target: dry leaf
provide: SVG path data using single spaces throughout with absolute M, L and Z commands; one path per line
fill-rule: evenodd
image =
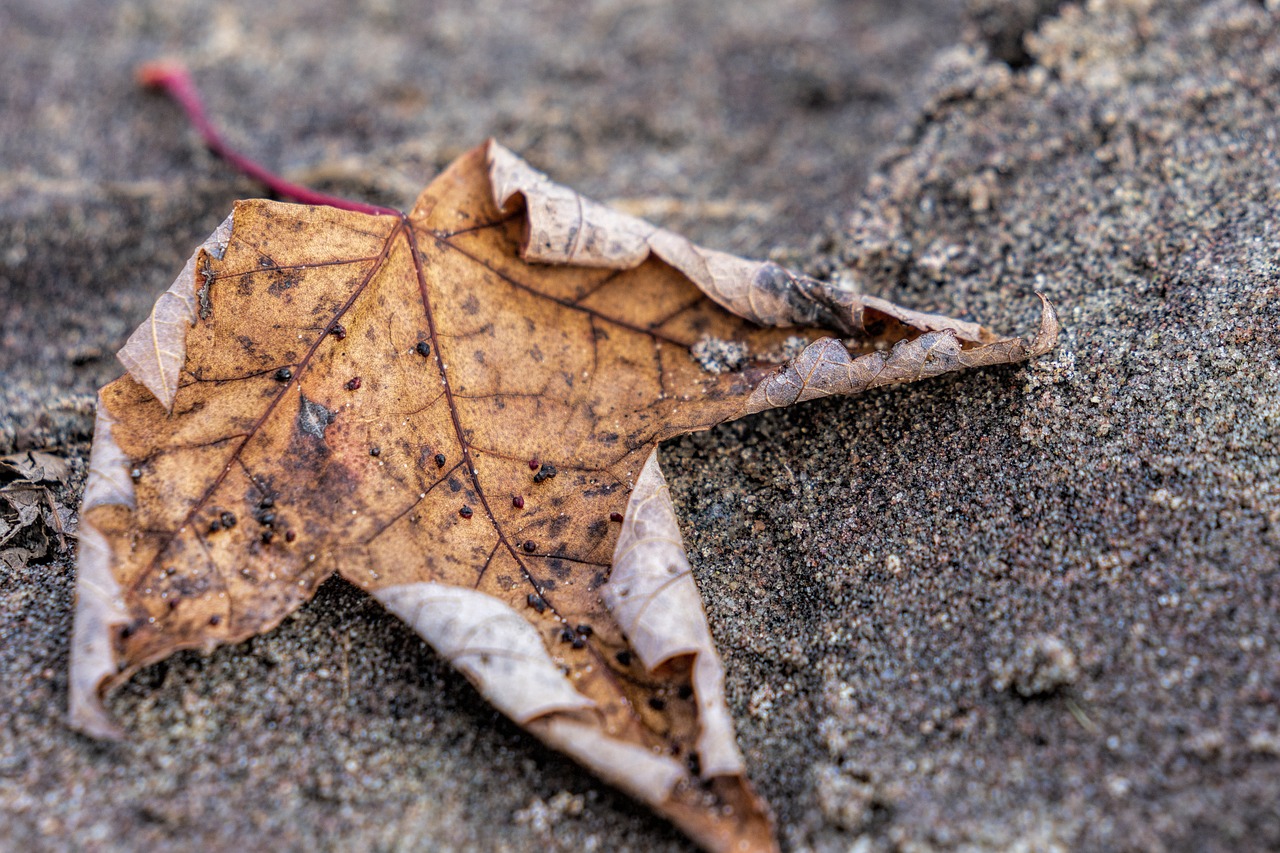
M 70 467 L 65 459 L 43 451 L 29 450 L 0 457 L 0 564 L 10 568 L 25 566 L 46 556 L 55 538 L 58 551 L 64 552 L 68 549 L 67 532 L 73 513 L 59 502 L 46 483 L 66 483 L 70 475 Z
M 30 483 L 56 483 L 65 482 L 70 474 L 70 467 L 65 459 L 43 451 L 31 450 L 0 457 L 0 481 L 21 480 Z
M 1054 346 L 1058 325 L 1047 304 L 1035 340 L 998 339 L 974 324 L 908 310 L 766 264 L 711 251 L 558 186 L 494 142 L 463 156 L 429 186 L 407 217 L 257 201 L 243 202 L 199 250 L 120 355 L 131 374 L 103 389 L 84 504 L 71 684 L 72 723 L 92 735 L 119 735 L 100 698 L 141 667 L 180 650 L 236 642 L 274 627 L 335 572 L 368 591 L 461 669 L 487 699 L 526 729 L 665 815 L 710 850 L 775 848 L 768 809 L 748 783 L 723 694 L 723 677 L 654 451 L 662 440 L 767 408 L 1033 356 Z M 706 370 L 695 356 L 717 348 L 732 354 Z M 821 324 L 849 340 L 823 336 Z

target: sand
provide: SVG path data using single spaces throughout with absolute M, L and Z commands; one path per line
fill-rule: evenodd
M 440 3 L 414 13 L 387 2 L 272 11 L 259 4 L 12 2 L 0 13 L 0 452 L 40 447 L 69 459 L 76 474 L 54 496 L 73 507 L 83 485 L 94 389 L 120 373 L 112 354 L 234 199 L 259 193 L 203 151 L 171 105 L 132 86 L 134 64 L 168 54 L 189 63 L 233 141 L 297 179 L 335 192 L 402 207 L 453 156 L 493 134 L 562 181 L 715 246 L 858 280 L 870 293 L 1029 332 L 1039 289 L 1059 306 L 1065 331 L 1058 351 L 1035 362 L 763 415 L 665 446 L 663 457 L 728 677 L 729 698 L 754 780 L 775 806 L 787 850 L 1264 850 L 1280 848 L 1280 7 L 1274 2 L 880 3 Z M 210 655 L 182 654 L 142 672 L 109 703 L 131 736 L 123 745 L 96 746 L 64 725 L 74 559 L 57 554 L 0 571 L 0 849 L 47 850 L 419 850 L 689 850 L 691 845 L 661 821 L 498 718 L 460 677 L 374 602 L 336 581 L 272 634 Z

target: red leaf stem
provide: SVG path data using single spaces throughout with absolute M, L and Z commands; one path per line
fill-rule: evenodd
M 230 147 L 221 137 L 216 127 L 208 117 L 201 97 L 187 68 L 180 63 L 172 61 L 159 61 L 142 64 L 137 70 L 136 75 L 139 83 L 146 87 L 160 90 L 173 99 L 183 110 L 210 150 L 240 172 L 263 184 L 274 196 L 310 205 L 323 205 L 345 210 L 374 215 L 403 216 L 398 210 L 342 198 L 322 193 L 289 181 L 247 156 Z

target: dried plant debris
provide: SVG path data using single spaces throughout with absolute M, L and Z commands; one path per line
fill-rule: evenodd
M 66 460 L 42 451 L 32 450 L 0 457 L 0 564 L 10 568 L 17 568 L 68 550 L 68 535 L 73 525 L 74 511 L 62 504 L 51 487 L 65 484 L 71 475 Z
M 502 713 L 669 818 L 708 850 L 770 850 L 776 846 L 768 807 L 749 784 L 723 691 L 723 677 L 655 453 L 660 441 L 769 408 L 1038 355 L 1054 347 L 1058 326 L 1047 303 L 1033 338 L 999 338 L 974 324 L 904 309 L 848 289 L 707 249 L 557 185 L 492 141 L 461 157 L 426 189 L 408 215 L 258 201 L 241 202 L 192 259 L 120 355 L 130 373 L 102 390 L 83 515 L 71 681 L 71 720 L 90 735 L 120 736 L 101 699 L 143 666 L 181 650 L 237 642 L 273 628 L 335 572 L 367 591 L 452 661 Z

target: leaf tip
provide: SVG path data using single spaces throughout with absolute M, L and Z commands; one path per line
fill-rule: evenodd
M 96 694 L 89 698 L 73 699 L 70 708 L 67 720 L 69 726 L 74 730 L 94 740 L 109 741 L 123 741 L 126 737 L 124 730 L 114 722 L 106 711 L 101 701 Z
M 1046 296 L 1037 290 L 1036 295 L 1042 302 L 1042 310 L 1039 327 L 1036 334 L 1029 344 L 1029 356 L 1033 357 L 1043 355 L 1057 347 L 1061 327 L 1055 308 Z
M 219 260 L 223 257 L 233 229 L 235 216 L 234 210 L 192 254 L 169 288 L 158 297 L 149 316 L 130 336 L 123 347 L 117 353 L 117 358 L 133 378 L 148 389 L 168 412 L 172 411 L 179 375 L 186 358 L 186 333 L 201 314 L 207 297 L 203 288 L 197 286 L 197 264 L 202 251 Z
M 78 562 L 74 624 L 71 642 L 68 694 L 68 719 L 71 727 L 93 738 L 117 740 L 123 738 L 123 731 L 111 719 L 103 704 L 102 692 L 117 672 L 116 659 L 111 638 L 115 628 L 125 624 L 126 619 L 113 593 L 114 582 L 109 569 L 109 546 L 102 534 L 87 521 L 82 521 L 80 536 L 81 554 Z

